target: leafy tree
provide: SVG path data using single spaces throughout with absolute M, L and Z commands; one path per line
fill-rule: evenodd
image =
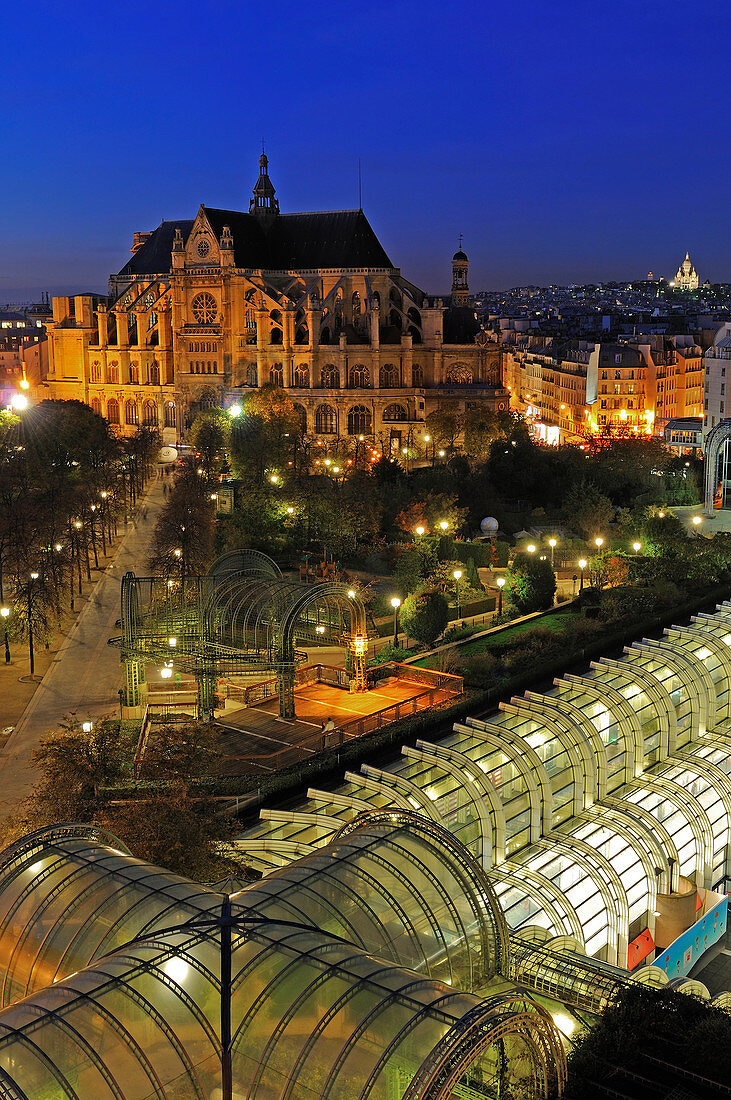
M 185 577 L 204 574 L 211 560 L 214 536 L 214 511 L 209 492 L 192 464 L 187 462 L 174 484 L 167 502 L 162 509 L 154 531 L 149 563 L 153 573 Z
M 193 780 L 211 772 L 213 763 L 220 752 L 218 727 L 208 722 L 190 721 L 180 724 L 155 726 L 144 757 L 142 778 L 153 778 L 157 780 L 173 780 L 178 783 L 188 784 Z
M 597 489 L 593 483 L 585 478 L 574 486 L 564 501 L 563 508 L 567 523 L 579 531 L 586 539 L 605 532 L 608 524 L 613 517 L 613 508 L 611 500 Z
M 540 560 L 535 554 L 521 552 L 516 554 L 506 576 L 507 585 L 511 600 L 521 613 L 528 613 L 549 608 L 553 605 L 556 588 L 556 577 L 549 560 Z
M 430 646 L 448 625 L 448 603 L 443 593 L 435 589 L 423 589 L 408 596 L 401 607 L 401 624 L 406 633 L 425 645 Z
M 433 447 L 438 448 L 442 446 L 452 449 L 460 430 L 460 422 L 457 403 L 451 402 L 444 402 L 426 416 L 425 423 L 428 433 L 431 437 Z
M 188 431 L 188 439 L 192 446 L 200 453 L 202 465 L 206 472 L 206 476 L 210 479 L 223 463 L 229 442 L 231 429 L 231 422 L 229 416 L 221 408 L 211 408 L 200 413 L 196 418 Z

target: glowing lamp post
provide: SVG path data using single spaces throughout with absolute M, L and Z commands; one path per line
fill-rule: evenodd
M 504 576 L 500 576 L 496 578 L 496 584 L 498 588 L 498 617 L 502 616 L 503 608 L 503 592 L 506 581 Z
M 453 576 L 456 582 L 456 594 L 457 616 L 458 620 L 461 617 L 460 612 L 460 593 L 459 582 L 463 575 L 463 571 L 458 569 L 453 571 Z
M 424 536 L 425 532 L 425 528 L 421 525 L 420 525 L 415 528 L 415 532 L 418 537 Z
M 33 604 L 32 600 L 33 586 L 33 582 L 39 578 L 38 572 L 31 572 L 27 590 L 27 610 L 28 632 L 30 667 L 30 671 L 31 677 L 34 673 L 34 649 L 33 626 Z
M 3 606 L 0 610 L 0 616 L 2 617 L 4 633 L 5 659 L 6 664 L 10 664 L 11 657 L 9 645 L 8 628 L 8 621 L 11 611 L 10 607 Z
M 641 544 L 639 541 L 635 541 L 632 545 L 633 550 L 637 553 L 639 552 L 641 548 Z
M 442 531 L 442 532 L 446 532 L 449 526 L 448 522 L 449 521 L 444 520 L 440 521 L 439 526 Z
M 601 537 L 597 537 L 594 541 L 596 546 L 598 550 L 600 550 L 605 540 Z
M 692 519 L 692 523 L 697 531 L 702 521 L 702 516 L 694 516 Z
M 579 591 L 582 592 L 584 585 L 584 571 L 587 565 L 586 559 L 579 559 L 578 564 L 580 571 L 580 586 Z
M 549 540 L 549 545 L 551 549 L 551 565 L 554 569 L 554 558 L 555 548 L 557 544 L 557 541 L 554 537 Z
M 394 646 L 398 646 L 399 618 L 399 609 L 401 605 L 401 600 L 398 596 L 391 599 L 391 605 L 394 610 L 394 633 L 393 642 Z

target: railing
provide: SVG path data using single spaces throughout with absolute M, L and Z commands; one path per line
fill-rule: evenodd
M 410 699 L 345 723 L 324 736 L 326 740 L 322 747 L 338 746 L 349 740 L 357 738 L 380 729 L 384 726 L 413 715 L 422 710 L 433 709 L 437 706 L 452 702 L 457 693 L 438 688 L 432 688 Z
M 463 678 L 455 675 L 396 662 L 388 662 L 367 671 L 367 681 L 370 688 L 383 679 L 394 676 L 403 681 L 425 684 L 434 689 L 443 690 L 456 695 L 463 694 Z
M 151 725 L 151 715 L 149 706 L 146 706 L 143 716 L 137 744 L 133 760 L 133 774 L 136 781 L 139 777 L 139 773 L 147 746 Z
M 295 690 L 312 683 L 323 683 L 346 689 L 349 687 L 351 676 L 344 668 L 322 664 L 317 664 L 298 669 L 295 673 Z M 226 698 L 242 701 L 245 706 L 251 706 L 275 696 L 278 692 L 278 680 L 274 678 L 246 686 L 241 686 L 233 684 L 225 684 Z

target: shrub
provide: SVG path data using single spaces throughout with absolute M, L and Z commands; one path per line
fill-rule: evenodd
M 521 612 L 528 613 L 549 608 L 553 605 L 556 588 L 556 580 L 554 572 L 549 561 L 540 559 L 534 554 L 518 552 L 507 574 L 507 585 L 511 600 Z
M 429 647 L 445 629 L 448 622 L 448 603 L 443 593 L 433 589 L 424 589 L 409 596 L 402 606 L 401 617 L 402 626 L 406 633 Z

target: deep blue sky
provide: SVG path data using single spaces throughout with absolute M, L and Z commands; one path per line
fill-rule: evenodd
M 199 203 L 247 210 L 262 137 L 283 211 L 343 208 L 357 206 L 357 159 L 363 160 L 363 207 L 395 264 L 411 279 L 435 293 L 448 289 L 450 257 L 463 231 L 472 288 L 640 277 L 650 269 L 671 277 L 688 247 L 702 278 L 731 281 L 729 241 L 729 116 L 728 5 L 717 0 L 614 0 L 524 0 L 520 3 L 353 0 L 259 3 L 243 0 L 162 0 L 134 7 L 76 0 L 20 4 L 5 9 L 0 141 L 0 301 L 25 295 L 29 288 L 104 290 L 108 274 L 125 263 L 133 231 L 152 229 L 163 218 L 193 217 Z

